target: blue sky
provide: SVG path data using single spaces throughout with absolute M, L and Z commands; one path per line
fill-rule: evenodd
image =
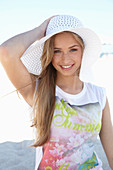
M 82 21 L 85 26 L 90 28 L 97 32 L 98 34 L 102 34 L 107 36 L 111 36 L 113 37 L 113 7 L 113 0 L 68 0 L 70 1 L 62 0 L 17 0 L 0 0 L 0 43 L 14 35 L 28 30 L 33 28 L 37 26 L 44 20 L 49 17 L 53 15 L 60 14 L 68 14 L 73 15 L 77 17 Z

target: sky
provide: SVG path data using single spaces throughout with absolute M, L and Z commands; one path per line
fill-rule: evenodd
M 108 37 L 112 42 L 113 34 L 113 0 L 68 0 L 70 1 L 62 0 L 39 0 L 8 0 L 0 0 L 0 43 L 1 43 L 12 36 L 19 33 L 32 29 L 40 24 L 47 18 L 54 15 L 62 14 L 66 14 L 73 15 L 80 19 L 86 28 L 87 27 L 93 29 L 97 34 Z

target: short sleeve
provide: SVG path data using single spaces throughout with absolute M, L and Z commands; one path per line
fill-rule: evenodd
M 93 86 L 95 87 L 93 87 L 97 98 L 101 106 L 102 110 L 103 110 L 106 104 L 106 89 L 103 87 Z

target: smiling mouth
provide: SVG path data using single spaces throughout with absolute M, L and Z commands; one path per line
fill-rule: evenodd
M 62 66 L 61 67 L 65 69 L 71 68 L 73 65 L 72 63 L 72 65 Z

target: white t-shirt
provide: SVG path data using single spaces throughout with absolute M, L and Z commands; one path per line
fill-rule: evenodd
M 75 169 L 79 170 L 86 167 L 90 168 L 90 169 L 96 166 L 96 170 L 102 167 L 102 164 L 94 150 L 94 145 L 101 128 L 102 110 L 104 109 L 106 102 L 106 95 L 105 88 L 99 87 L 90 83 L 84 83 L 83 90 L 79 93 L 75 95 L 70 94 L 65 92 L 60 88 L 56 85 L 56 100 L 55 109 L 51 126 L 51 130 L 50 141 L 42 147 L 36 147 L 36 163 L 35 170 L 39 169 L 40 170 L 48 169 L 54 170 L 67 168 L 67 170 Z

